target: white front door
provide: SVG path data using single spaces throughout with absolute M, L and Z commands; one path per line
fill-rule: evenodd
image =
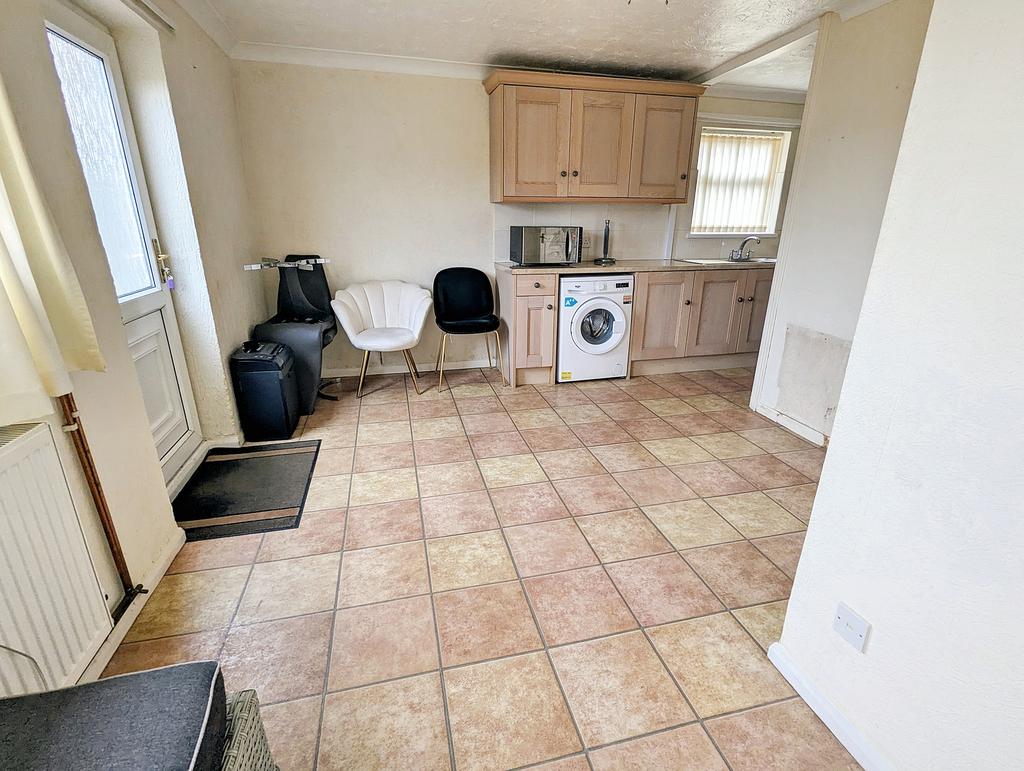
M 173 278 L 162 264 L 153 217 L 113 39 L 100 24 L 54 3 L 47 26 L 48 39 L 79 156 L 116 291 L 130 349 L 136 367 L 155 444 L 167 482 L 199 447 L 202 440 L 172 301 Z

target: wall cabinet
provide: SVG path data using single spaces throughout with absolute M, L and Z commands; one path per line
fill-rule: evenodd
M 498 70 L 484 82 L 490 97 L 491 201 L 504 201 L 539 202 L 584 201 L 686 203 L 698 96 L 705 87 L 677 82 Z

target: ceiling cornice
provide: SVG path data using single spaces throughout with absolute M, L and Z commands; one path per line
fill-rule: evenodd
M 216 9 L 206 0 L 175 0 L 178 4 L 207 34 L 224 53 L 230 56 L 231 51 L 238 42 L 237 38 L 226 21 Z

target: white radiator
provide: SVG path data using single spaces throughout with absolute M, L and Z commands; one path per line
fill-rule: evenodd
M 0 697 L 67 686 L 76 681 L 113 627 L 48 424 L 40 423 L 0 428 Z

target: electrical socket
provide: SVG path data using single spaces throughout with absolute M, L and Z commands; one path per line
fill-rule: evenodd
M 833 622 L 833 629 L 859 652 L 863 653 L 866 645 L 867 639 L 872 626 L 862 617 L 841 601 L 837 607 Z
M 582 244 L 583 248 L 587 249 L 591 248 L 592 244 L 591 236 L 587 235 L 584 235 Z

